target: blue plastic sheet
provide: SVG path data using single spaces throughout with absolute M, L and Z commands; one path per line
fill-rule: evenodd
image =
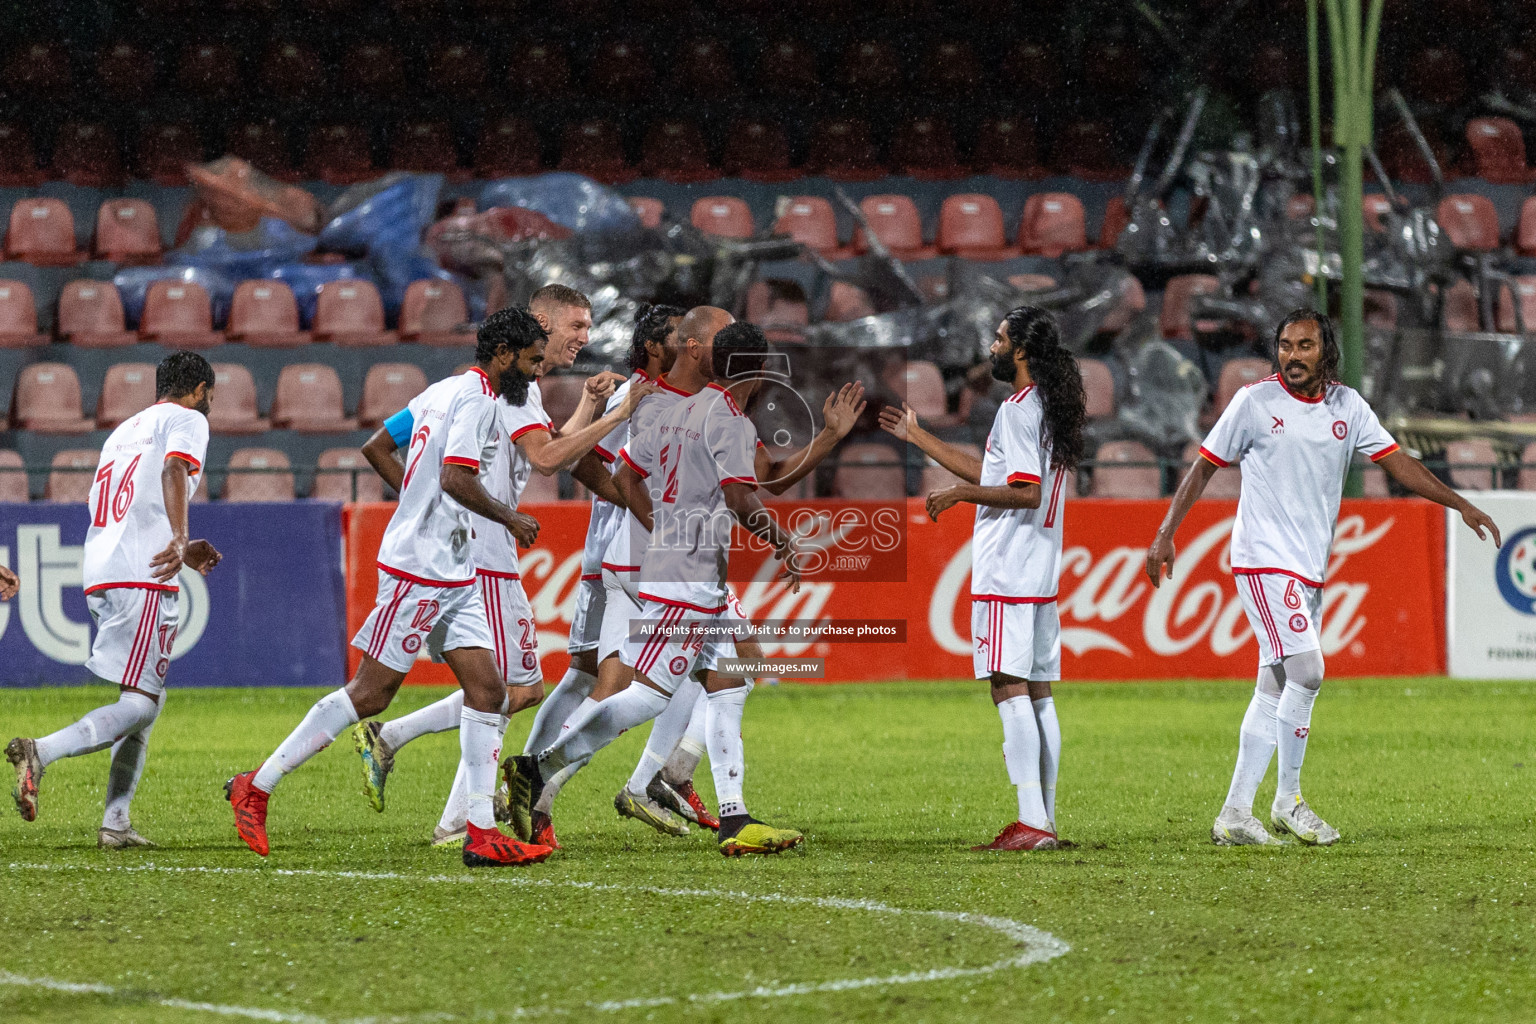
M 343 194 L 332 207 L 333 215 L 320 233 L 319 244 L 326 250 L 357 255 L 371 254 L 383 248 L 414 251 L 420 243 L 422 234 L 435 218 L 437 202 L 444 181 L 441 174 L 391 174 L 380 180 L 355 186 Z
M 321 286 L 332 281 L 351 279 L 374 280 L 368 264 L 363 262 L 333 264 L 314 264 L 294 263 L 275 266 L 264 276 L 287 283 L 294 293 L 302 325 L 306 330 L 311 327 Z
M 166 262 L 175 265 L 197 266 L 220 272 L 238 280 L 268 276 L 273 267 L 300 260 L 316 248 L 317 238 L 299 231 L 284 221 L 274 218 L 262 218 L 257 228 L 248 232 L 234 233 L 212 226 L 197 229 L 185 245 L 166 254 Z
M 119 292 L 128 326 L 136 329 L 139 324 L 148 289 L 156 280 L 173 279 L 199 284 L 209 294 L 214 325 L 220 328 L 226 323 L 237 279 L 221 272 L 198 266 L 168 265 L 123 268 L 113 277 L 113 282 Z
M 604 235 L 624 234 L 643 230 L 639 218 L 621 193 L 574 173 L 556 172 L 532 177 L 503 179 L 491 182 L 482 188 L 478 200 L 478 209 L 483 211 L 495 206 L 517 206 L 538 211 L 554 221 L 576 232 Z

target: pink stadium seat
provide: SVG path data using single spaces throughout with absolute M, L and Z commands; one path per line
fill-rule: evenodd
M 1445 460 L 1449 468 L 1452 486 L 1464 490 L 1491 490 L 1498 487 L 1498 457 L 1491 441 L 1485 438 L 1466 438 L 1447 443 L 1445 451 Z
M 1436 214 L 1436 219 L 1450 241 L 1456 248 L 1473 251 L 1494 251 L 1500 247 L 1498 215 L 1492 201 L 1484 196 L 1473 194 L 1454 194 L 1441 199 Z
M 1517 480 L 1517 488 L 1524 491 L 1536 490 L 1536 441 L 1524 446 L 1521 456 L 1521 462 Z
M 25 365 L 17 375 L 12 412 L 16 427 L 43 433 L 74 434 L 91 430 L 92 421 L 83 416 L 80 382 L 74 370 L 66 363 L 42 362 Z
M 1218 467 L 1208 482 L 1201 496 L 1215 499 L 1234 500 L 1240 498 L 1241 484 L 1241 475 L 1238 465 L 1235 463 L 1227 467 Z M 1180 474 L 1196 460 L 1201 458 L 1199 442 L 1190 442 L 1182 452 Z
M 11 449 L 0 449 L 0 503 L 26 503 L 30 498 L 27 474 L 23 471 L 24 463 L 19 453 Z
M 1045 170 L 1038 157 L 1033 120 L 1019 114 L 986 119 L 978 131 L 972 159 L 973 168 L 978 172 L 1008 179 L 1043 177 Z
M 849 321 L 875 315 L 878 311 L 868 293 L 863 289 L 846 282 L 835 281 L 831 284 L 827 304 L 822 316 L 822 321 L 836 323 Z
M 335 369 L 324 364 L 303 363 L 286 365 L 280 373 L 272 407 L 273 427 L 309 433 L 325 433 L 356 429 L 356 421 L 345 417 L 341 381 Z
M 250 370 L 242 364 L 228 363 L 214 363 L 215 386 L 209 419 L 210 431 L 217 434 L 238 435 L 262 433 L 271 428 L 271 423 L 259 416 L 256 385 Z
M 52 458 L 50 471 L 46 481 L 44 496 L 45 500 L 56 502 L 81 503 L 88 502 L 97 466 L 100 460 L 100 451 L 96 449 L 68 449 L 56 453 Z
M 689 119 L 665 118 L 651 126 L 642 142 L 640 168 L 641 176 L 679 183 L 690 183 L 710 180 L 719 177 L 719 171 L 709 165 L 707 142 L 697 123 Z
M 938 254 L 937 246 L 924 245 L 922 220 L 916 205 L 910 197 L 903 195 L 876 195 L 867 197 L 860 202 L 860 209 L 874 234 L 898 259 L 907 260 L 928 259 Z M 855 231 L 854 247 L 861 252 L 868 247 L 862 227 Z
M 76 249 L 74 222 L 68 207 L 59 199 L 50 198 L 18 199 L 12 208 L 5 244 L 5 258 L 46 266 L 68 266 L 80 262 L 85 256 Z
M 1008 276 L 1007 281 L 1010 285 L 1022 291 L 1029 292 L 1047 291 L 1058 287 L 1057 280 L 1049 275 L 1033 273 L 1021 273 Z
M 644 227 L 653 229 L 659 227 L 665 212 L 665 206 L 661 200 L 650 197 L 631 196 L 627 198 L 627 202 L 636 213 Z
M 524 118 L 509 116 L 489 122 L 483 127 L 476 143 L 473 160 L 474 173 L 480 178 L 493 178 L 532 175 L 543 169 L 540 139 L 534 126 Z
M 861 119 L 850 117 L 833 117 L 820 122 L 811 130 L 805 167 L 806 173 L 826 176 L 839 181 L 859 181 L 872 180 L 884 174 L 868 124 Z
M 340 64 L 340 84 L 347 92 L 370 97 L 395 95 L 404 85 L 404 75 L 399 51 L 387 41 L 363 40 L 352 44 L 343 55 Z
M 365 428 L 375 428 L 381 425 L 383 420 L 404 408 L 410 400 L 427 388 L 428 382 L 423 371 L 412 363 L 377 363 L 369 368 L 364 380 L 358 413 L 359 425 Z
M 950 180 L 966 176 L 966 171 L 959 160 L 953 135 L 948 124 L 936 117 L 924 116 L 908 122 L 897 129 L 892 138 L 890 146 L 890 166 L 895 173 L 909 176 L 922 180 Z
M 242 78 L 238 55 L 232 47 L 218 42 L 204 41 L 191 43 L 184 47 L 177 62 L 176 81 L 180 89 L 203 98 L 217 98 L 227 96 L 239 88 Z
M 311 130 L 308 141 L 306 167 L 310 175 L 332 184 L 350 185 L 376 177 L 368 133 L 360 126 L 345 124 L 331 124 Z
M 1219 294 L 1220 282 L 1214 275 L 1191 274 L 1171 277 L 1166 284 L 1160 316 L 1160 326 L 1163 338 L 1193 340 L 1196 325 L 1190 317 L 1193 296 Z
M 949 412 L 946 391 L 942 376 L 936 364 L 922 360 L 905 360 L 892 364 L 884 376 L 884 382 L 899 398 L 910 406 L 924 424 L 936 427 L 952 426 L 959 421 L 958 415 Z
M 173 278 L 155 281 L 147 291 L 140 321 L 140 338 L 176 348 L 205 348 L 223 344 L 223 334 L 213 329 L 210 297 L 205 289 L 197 283 Z
M 326 87 L 326 73 L 319 54 L 301 42 L 291 39 L 272 40 L 259 62 L 259 82 L 263 90 L 271 96 L 284 100 L 301 100 L 324 91 Z
M 324 283 L 319 289 L 312 326 L 314 339 L 344 346 L 368 346 L 392 344 L 397 340 L 396 334 L 386 330 L 382 301 L 377 289 L 371 282 L 359 279 L 347 279 Z
M 811 196 L 795 196 L 788 199 L 781 205 L 781 212 L 774 226 L 774 234 L 786 235 L 816 251 L 827 259 L 839 259 L 851 254 L 851 250 L 840 247 L 835 213 L 829 201 L 824 198 Z
M 441 96 L 464 100 L 478 95 L 490 81 L 484 46 L 462 41 L 451 41 L 431 49 L 428 55 L 425 77 L 430 88 Z
M 636 40 L 621 37 L 607 40 L 598 45 L 588 64 L 587 81 L 594 94 L 604 99 L 622 102 L 636 100 L 651 93 L 655 85 L 654 71 L 643 46 Z
M 121 184 L 124 176 L 118 140 L 106 124 L 98 122 L 70 122 L 61 126 L 55 137 L 52 163 L 55 176 L 73 185 L 88 188 L 104 188 Z
M 1017 248 L 1006 243 L 1001 210 L 995 198 L 982 194 L 960 194 L 946 198 L 941 207 L 937 244 L 941 251 L 969 259 L 984 260 L 1000 260 L 1020 255 Z
M 27 283 L 14 280 L 0 280 L 0 348 L 21 348 L 46 344 L 49 338 L 37 331 L 37 316 L 32 293 Z
M 1086 398 L 1086 414 L 1091 419 L 1114 417 L 1116 410 L 1115 382 L 1107 364 L 1098 359 L 1079 357 L 1078 363 L 1084 386 Z
M 691 208 L 690 219 L 693 226 L 706 234 L 729 238 L 743 239 L 752 237 L 756 230 L 750 208 L 745 201 L 735 197 L 711 196 L 697 199 Z
M 128 40 L 117 40 L 98 52 L 95 62 L 95 75 L 98 87 L 106 94 L 120 101 L 133 101 L 143 99 L 153 92 L 155 81 L 155 63 L 153 55 Z
M 96 424 L 100 429 L 111 429 L 153 404 L 155 400 L 155 365 L 147 363 L 119 363 L 109 367 L 104 380 L 97 407 Z
M 833 480 L 833 494 L 838 497 L 855 500 L 900 501 L 905 498 L 905 470 L 901 454 L 889 446 L 877 443 L 855 443 L 845 445 L 839 452 Z
M 770 341 L 793 344 L 803 343 L 806 328 L 809 323 L 809 311 L 803 289 L 796 282 L 772 279 L 756 281 L 748 288 L 745 311 L 747 320 L 762 328 Z
M 1457 280 L 1445 293 L 1442 315 L 1443 327 L 1448 331 L 1462 333 L 1481 331 L 1481 318 L 1478 298 L 1472 284 L 1465 280 Z
M 1107 202 L 1098 237 L 1098 246 L 1103 249 L 1115 249 L 1121 235 L 1130 222 L 1130 215 L 1126 208 L 1123 196 L 1112 196 Z
M 568 126 L 562 136 L 560 169 L 585 175 L 605 184 L 614 185 L 623 184 L 634 179 L 636 172 L 626 159 L 619 128 L 613 121 L 603 118 L 590 118 Z
M 466 301 L 461 289 L 454 282 L 434 279 L 423 279 L 411 283 L 406 289 L 399 317 L 399 333 L 402 340 L 431 345 L 458 345 L 473 344 L 474 333 L 459 329 L 469 320 Z
M 310 497 L 317 500 L 348 502 L 378 502 L 384 500 L 382 480 L 372 468 L 360 451 L 354 448 L 332 448 L 322 452 L 317 461 L 317 471 Z
M 1127 273 L 1121 280 L 1115 306 L 1105 317 L 1100 326 L 1100 332 L 1116 333 L 1125 329 L 1146 309 L 1146 298 L 1144 290 L 1138 278 Z
M 139 132 L 133 146 L 133 162 L 137 175 L 160 185 L 179 187 L 189 184 L 185 166 L 202 162 L 202 144 L 193 129 L 185 125 L 173 123 L 162 123 L 149 126 Z
M 575 411 L 580 401 L 585 384 L 585 378 L 579 375 L 566 373 L 556 373 L 547 375 L 540 379 L 540 389 L 545 411 L 557 427 L 563 426 Z
M 528 44 L 515 48 L 508 63 L 507 84 L 516 96 L 560 96 L 569 90 L 571 79 L 570 65 L 565 53 L 558 43 L 534 39 Z
M 60 294 L 58 309 L 57 332 L 60 338 L 76 346 L 86 348 L 126 347 L 137 343 L 138 336 L 125 328 L 124 314 L 119 294 L 111 282 L 82 279 L 67 283 Z
M 1465 132 L 1474 175 L 1496 184 L 1525 184 L 1531 180 L 1531 172 L 1527 166 L 1524 140 L 1519 126 L 1507 117 L 1476 117 L 1467 122 Z
M 965 481 L 931 459 L 925 458 L 919 488 L 919 495 L 923 496 L 936 491 Z M 957 443 L 952 446 L 980 459 L 985 456 L 981 447 L 973 443 Z
M 746 118 L 734 122 L 728 133 L 722 155 L 722 171 L 725 175 L 760 182 L 784 182 L 799 177 L 799 170 L 791 166 L 790 146 L 782 126 L 778 122 L 756 118 Z
M 452 126 L 442 121 L 426 120 L 409 122 L 398 127 L 392 135 L 388 164 L 392 169 L 421 173 L 437 173 L 453 178 L 465 177 L 460 172 L 454 140 Z
M 308 345 L 311 340 L 310 334 L 301 330 L 297 303 L 290 286 L 284 282 L 273 280 L 247 280 L 238 284 L 232 300 L 226 334 L 230 340 L 258 347 L 286 348 Z
M 1081 201 L 1069 193 L 1038 193 L 1028 197 L 1023 209 L 1019 231 L 1019 241 L 1024 253 L 1057 258 L 1065 252 L 1087 250 L 1089 246 L 1086 235 L 1085 215 Z
M 220 500 L 227 502 L 287 502 L 295 499 L 294 475 L 290 472 L 290 460 L 282 451 L 271 448 L 252 447 L 238 449 L 231 454 Z
M 94 250 L 98 258 L 119 263 L 139 264 L 159 262 L 162 249 L 160 231 L 154 208 L 145 200 L 133 199 L 112 199 L 104 202 L 98 210 L 95 232 Z
M 1132 441 L 1116 441 L 1101 445 L 1095 457 L 1096 465 L 1093 471 L 1092 496 L 1104 498 L 1158 498 L 1161 494 L 1161 470 L 1153 453 L 1143 443 Z
M 1273 366 L 1268 360 L 1253 358 L 1236 358 L 1227 361 L 1222 367 L 1218 377 L 1215 399 L 1215 413 L 1218 417 L 1226 408 L 1238 391 L 1250 384 L 1276 373 Z
M 44 172 L 39 168 L 30 134 L 24 126 L 4 121 L 0 126 L 0 188 L 28 188 L 39 184 L 44 178 Z
M 1514 279 L 1513 290 L 1518 294 L 1520 314 L 1527 334 L 1536 334 L 1536 276 L 1521 276 Z M 1515 312 L 1515 299 L 1509 287 L 1500 287 L 1498 295 L 1497 327 L 1500 332 L 1514 333 L 1518 328 Z
M 244 159 L 270 176 L 282 181 L 295 181 L 301 176 L 293 163 L 288 141 L 275 123 L 256 121 L 238 125 L 228 134 L 227 149 L 230 154 Z M 205 489 L 199 488 L 200 493 Z

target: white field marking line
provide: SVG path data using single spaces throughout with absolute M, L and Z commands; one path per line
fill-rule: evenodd
M 525 887 L 557 887 L 599 891 L 627 891 L 674 897 L 726 898 L 740 901 L 807 906 L 899 916 L 918 916 L 987 928 L 1025 946 L 1022 954 L 977 967 L 943 967 L 883 976 L 770 986 L 742 990 L 587 1003 L 584 1008 L 601 1013 L 682 1003 L 711 1004 L 747 999 L 778 998 L 981 976 L 1052 960 L 1070 951 L 1068 944 L 1043 930 L 1009 918 L 966 912 L 898 908 L 873 900 L 752 893 L 732 890 L 680 888 L 492 875 L 415 875 L 402 873 L 296 869 L 142 865 L 106 866 L 11 863 L 7 866 L 10 871 L 187 874 L 332 878 L 365 881 L 404 881 L 416 883 L 507 884 Z M 343 1024 L 313 1015 L 173 1000 L 155 1000 L 157 1004 L 288 1024 Z M 20 978 L 0 970 L 0 984 L 29 984 L 57 990 L 107 994 L 127 994 L 106 986 Z M 568 1007 L 514 1007 L 496 1015 L 517 1018 L 542 1014 L 563 1015 L 573 1012 Z M 370 1018 L 349 1021 L 344 1024 L 384 1024 L 388 1022 L 455 1020 L 456 1016 L 437 1013 L 415 1017 Z M 484 1011 L 476 1011 L 475 1019 L 484 1019 Z

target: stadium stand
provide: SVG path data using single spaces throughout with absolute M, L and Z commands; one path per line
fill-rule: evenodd
M 212 363 L 215 374 L 215 389 L 209 417 L 210 431 L 217 434 L 247 435 L 263 433 L 272 427 L 270 421 L 259 416 L 256 385 L 250 370 L 241 364 Z
M 231 303 L 226 335 L 229 340 L 260 347 L 291 348 L 310 344 L 311 334 L 301 330 L 297 302 L 291 289 L 285 282 L 266 280 L 242 281 L 236 288 Z
M 15 348 L 24 348 L 46 343 L 47 336 L 37 331 L 37 312 L 31 289 L 25 282 L 12 280 L 0 280 L 0 347 Z
M 43 498 L 55 502 L 83 503 L 88 501 L 93 478 L 100 456 L 99 449 L 67 449 L 54 454 L 47 478 Z
M 24 367 L 16 379 L 12 413 L 16 427 L 41 433 L 77 434 L 89 431 L 93 423 L 84 416 L 80 380 L 74 369 L 67 364 L 54 362 L 40 362 Z
M 141 339 L 160 343 L 175 348 L 200 349 L 221 345 L 224 340 L 223 333 L 214 330 L 211 300 L 207 291 L 198 283 L 176 279 L 162 279 L 152 283 L 146 293 L 139 331 Z
M 296 497 L 294 474 L 281 471 L 291 469 L 289 457 L 283 452 L 272 448 L 252 447 L 238 449 L 229 458 L 228 469 L 220 496 L 221 500 L 232 502 L 276 502 L 291 501 Z
M 1091 492 L 1092 496 L 1106 498 L 1155 498 L 1161 495 L 1161 469 L 1153 452 L 1138 441 L 1114 441 L 1102 445 L 1096 453 Z
M 112 283 L 87 280 L 74 280 L 65 285 L 59 297 L 57 332 L 61 340 L 82 348 L 112 348 L 130 346 L 138 342 L 138 336 L 125 328 L 124 313 L 118 291 Z
M 147 363 L 119 363 L 109 368 L 101 389 L 96 412 L 96 427 L 110 430 L 155 402 L 155 366 Z

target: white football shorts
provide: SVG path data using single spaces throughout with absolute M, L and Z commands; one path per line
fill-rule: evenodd
M 1316 625 L 1320 614 L 1323 590 L 1279 572 L 1251 573 L 1234 573 L 1234 582 L 1251 626 L 1258 640 L 1260 667 L 1274 664 L 1291 655 L 1320 649 L 1321 645 Z
M 352 640 L 352 645 L 391 669 L 405 673 L 414 665 L 423 647 L 427 646 L 429 656 L 440 658 L 441 652 L 470 647 L 495 649 L 480 588 L 473 581 L 459 586 L 436 586 L 407 580 L 379 570 L 378 596 L 375 607 Z
M 166 675 L 178 626 L 177 592 L 139 587 L 113 587 L 86 594 L 88 608 L 98 629 L 85 667 L 97 677 L 157 698 L 163 693 Z
M 522 686 L 540 684 L 543 680 L 538 654 L 537 634 L 533 612 L 520 580 L 516 575 L 479 570 L 476 575 L 494 646 L 493 650 L 498 672 L 508 686 Z M 429 650 L 439 650 L 429 635 Z M 440 659 L 440 653 L 434 655 L 434 660 Z
M 576 591 L 576 602 L 569 634 L 568 651 L 571 655 L 599 648 L 606 594 L 602 573 L 582 575 Z
M 1060 679 L 1061 649 L 1059 614 L 1056 601 L 1032 602 L 972 600 L 973 667 L 975 679 L 988 679 L 996 672 L 1023 680 L 1056 681 Z

